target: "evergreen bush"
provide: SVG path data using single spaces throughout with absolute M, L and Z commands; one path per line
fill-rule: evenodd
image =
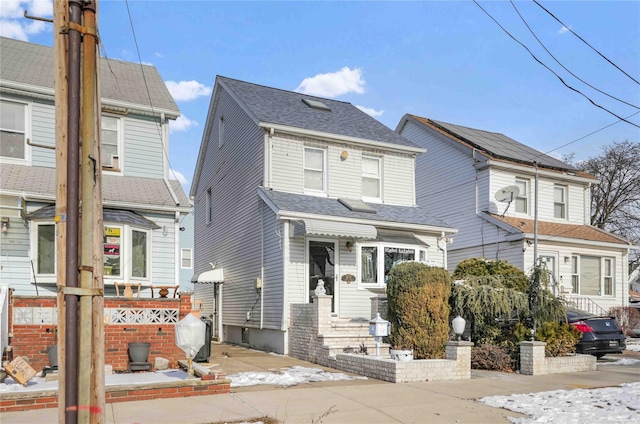
M 453 279 L 465 279 L 468 277 L 489 277 L 487 276 L 499 277 L 499 281 L 504 287 L 522 292 L 525 292 L 529 284 L 529 279 L 525 273 L 520 269 L 504 260 L 491 260 L 483 258 L 469 258 L 459 263 L 453 274 Z
M 556 322 L 544 322 L 538 327 L 535 335 L 535 339 L 546 343 L 545 350 L 545 355 L 549 357 L 565 356 L 570 353 L 575 353 L 577 344 L 582 337 L 582 333 L 569 324 Z
M 451 280 L 447 271 L 439 267 L 433 267 L 415 262 L 406 262 L 394 266 L 389 275 L 387 283 L 388 317 L 391 324 L 391 333 L 389 337 L 389 343 L 396 349 L 413 349 L 414 359 L 425 359 L 444 358 L 445 344 L 449 335 L 449 305 L 448 301 L 451 289 Z

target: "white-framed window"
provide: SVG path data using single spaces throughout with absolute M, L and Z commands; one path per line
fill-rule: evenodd
M 304 171 L 304 188 L 305 192 L 318 193 L 326 193 L 326 153 L 324 149 L 309 147 L 304 147 L 303 167 Z
M 382 161 L 380 157 L 364 155 L 362 157 L 362 194 L 363 200 L 376 201 L 380 201 L 382 196 L 381 194 L 382 182 L 382 167 L 381 165 Z
M 515 200 L 515 210 L 517 213 L 528 214 L 529 212 L 529 202 L 528 198 L 529 188 L 529 180 L 522 178 L 516 178 L 515 185 L 519 188 L 519 193 Z
M 206 210 L 206 223 L 208 224 L 212 222 L 213 212 L 212 207 L 213 209 L 212 198 L 212 189 L 208 187 L 206 194 L 206 202 L 205 206 Z
M 122 118 L 109 115 L 101 115 L 101 164 L 104 170 L 121 171 L 121 164 L 123 163 L 122 152 L 122 140 L 123 134 L 122 125 Z
M 554 218 L 566 219 L 567 215 L 566 194 L 567 189 L 566 186 L 554 185 Z
M 25 103 L 0 99 L 0 155 L 4 162 L 24 163 L 30 159 L 29 156 L 30 151 L 27 142 L 29 135 L 29 105 Z
M 151 231 L 147 229 L 132 227 L 126 224 L 108 224 L 104 225 L 103 256 L 103 267 L 105 280 L 124 281 L 134 280 L 137 281 L 149 281 L 151 274 Z
M 380 287 L 386 284 L 389 272 L 397 263 L 405 261 L 427 261 L 427 250 L 419 246 L 411 245 L 393 244 L 381 242 L 374 242 L 372 243 L 359 243 L 358 248 L 358 262 L 359 280 L 362 287 Z
M 224 144 L 224 127 L 225 121 L 223 116 L 222 115 L 219 119 L 218 134 L 218 146 L 219 148 L 223 146 Z
M 34 268 L 35 273 L 39 281 L 55 281 L 56 269 L 56 251 L 55 224 L 51 221 L 43 221 L 39 222 L 32 222 L 31 229 L 31 251 Z
M 181 268 L 184 269 L 191 269 L 192 267 L 192 256 L 193 252 L 191 248 L 182 248 L 181 251 Z
M 615 262 L 613 258 L 601 257 L 582 255 L 572 256 L 572 293 L 589 296 L 613 296 L 615 293 L 615 281 L 614 277 L 615 271 Z

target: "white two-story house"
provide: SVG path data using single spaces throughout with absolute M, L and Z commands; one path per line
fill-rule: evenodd
M 115 295 L 115 283 L 131 284 L 142 288 L 141 296 L 151 296 L 151 285 L 177 286 L 180 276 L 180 237 L 189 237 L 180 221 L 193 210 L 178 181 L 172 179 L 168 167 L 169 141 L 169 121 L 177 118 L 180 112 L 156 68 L 152 66 L 102 59 L 100 73 L 102 111 L 101 124 L 104 241 L 104 282 L 106 295 Z M 0 285 L 12 287 L 18 295 L 56 295 L 56 285 L 55 208 L 56 180 L 54 86 L 54 57 L 53 48 L 0 37 L 0 214 L 2 218 L 2 231 L 0 235 Z
M 506 260 L 529 274 L 533 266 L 537 224 L 537 254 L 546 264 L 556 283 L 554 290 L 576 303 L 580 308 L 601 313 L 612 307 L 627 305 L 627 266 L 629 250 L 634 247 L 626 240 L 590 225 L 590 186 L 599 182 L 592 176 L 501 134 L 451 124 L 411 115 L 404 115 L 395 131 L 428 151 L 417 159 L 416 184 L 418 204 L 428 205 L 431 210 L 460 230 L 449 248 L 448 265 L 451 270 L 465 258 L 478 257 Z
M 203 301 L 205 312 L 215 316 L 217 336 L 223 340 L 287 354 L 287 333 L 290 323 L 290 304 L 311 302 L 319 280 L 323 280 L 326 293 L 333 296 L 332 314 L 335 319 L 371 319 L 371 297 L 384 292 L 387 274 L 395 263 L 405 260 L 419 260 L 442 266 L 446 264 L 446 238 L 456 231 L 423 208 L 416 206 L 414 184 L 415 157 L 425 151 L 348 103 L 272 88 L 218 76 L 215 83 L 191 192 L 195 202 L 195 298 Z

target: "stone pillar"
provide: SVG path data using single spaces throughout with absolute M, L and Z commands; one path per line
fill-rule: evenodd
M 537 341 L 524 341 L 520 343 L 520 373 L 526 375 L 538 375 L 544 373 L 545 363 L 545 349 L 546 343 Z
M 321 335 L 329 333 L 331 328 L 331 309 L 333 296 L 329 295 L 313 295 L 313 301 L 315 309 L 317 322 L 317 330 L 319 335 Z
M 388 301 L 386 295 L 378 295 L 371 298 L 371 319 L 375 318 L 377 313 L 379 313 L 382 319 L 387 320 L 388 312 Z
M 456 369 L 454 379 L 471 379 L 471 349 L 474 345 L 474 343 L 466 341 L 450 341 L 445 344 L 446 355 L 445 358 L 449 360 L 456 360 Z

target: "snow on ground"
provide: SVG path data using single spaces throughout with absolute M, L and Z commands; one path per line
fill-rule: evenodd
M 631 351 L 640 352 L 640 343 L 635 344 L 637 343 L 631 344 L 627 343 L 626 350 Z
M 631 358 L 620 358 L 622 359 L 618 359 L 604 363 L 600 363 L 597 365 L 633 365 L 639 363 L 640 363 L 640 360 L 635 359 Z
M 481 398 L 480 402 L 493 407 L 503 408 L 512 411 L 528 415 L 532 418 L 509 418 L 511 422 L 518 424 L 537 423 L 553 423 L 572 424 L 593 423 L 640 422 L 640 382 L 624 384 L 620 386 L 595 389 L 584 389 L 562 390 L 524 394 L 515 394 L 507 396 L 496 396 Z
M 349 376 L 343 373 L 339 373 L 327 372 L 317 368 L 310 368 L 299 366 L 295 366 L 290 368 L 284 368 L 279 372 L 243 372 L 226 376 L 232 380 L 231 387 L 241 387 L 265 384 L 286 387 L 309 382 L 331 381 L 352 380 L 361 379 L 366 381 L 367 377 L 355 376 Z

